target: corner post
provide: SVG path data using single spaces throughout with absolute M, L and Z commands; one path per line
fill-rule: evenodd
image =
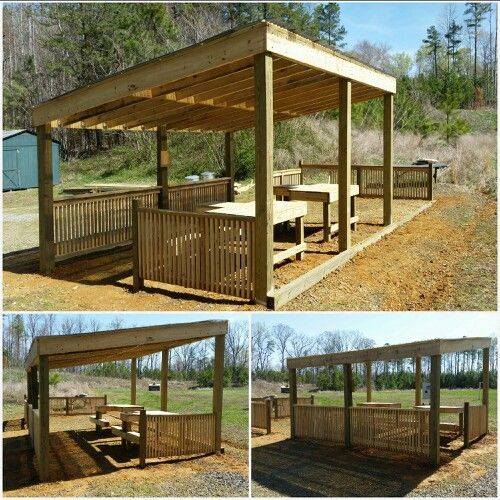
M 421 405 L 421 358 L 422 357 L 418 356 L 415 359 L 415 405 L 417 406 Z
M 372 399 L 372 363 L 371 361 L 367 361 L 365 365 L 366 375 L 366 401 L 371 403 Z
M 167 411 L 168 403 L 168 375 L 169 353 L 169 349 L 163 349 L 161 356 L 161 369 L 160 392 L 160 409 L 163 411 Z
M 469 406 L 470 406 L 469 402 L 465 402 L 464 405 L 463 427 L 463 434 L 464 448 L 468 448 L 469 447 L 470 435 L 470 423 Z
M 38 401 L 39 393 L 38 370 L 36 366 L 35 366 L 30 369 L 31 373 L 32 396 L 32 406 L 33 410 L 38 409 L 39 406 Z
M 433 197 L 433 164 L 432 162 L 428 162 L 427 181 L 427 199 L 432 201 Z M 437 183 L 437 169 L 436 172 L 434 176 L 434 179 Z
M 140 240 L 139 214 L 139 210 L 142 206 L 142 201 L 138 200 L 132 200 L 132 250 L 133 254 L 132 258 L 133 262 L 133 292 L 136 292 L 143 288 L 144 284 L 144 278 L 140 274 L 140 258 L 139 254 Z
M 351 82 L 345 79 L 339 78 L 339 128 L 338 161 L 339 165 L 338 172 L 338 186 L 339 191 L 338 210 L 338 216 L 339 230 L 338 235 L 339 247 L 339 251 L 342 252 L 350 248 L 351 244 L 351 211 L 350 202 L 351 180 Z
M 344 386 L 344 441 L 346 449 L 351 447 L 350 424 L 350 409 L 353 405 L 352 392 L 353 388 L 352 371 L 352 364 L 343 364 Z
M 37 139 L 38 184 L 39 216 L 39 266 L 41 274 L 50 274 L 55 268 L 54 216 L 53 210 L 53 182 L 52 159 L 52 136 L 50 123 L 36 127 Z
M 386 226 L 392 224 L 393 185 L 393 101 L 394 99 L 392 94 L 384 94 L 383 137 L 383 224 Z
M 438 466 L 440 462 L 440 430 L 439 426 L 440 420 L 440 385 L 441 363 L 441 355 L 431 355 L 430 388 L 430 404 L 429 427 L 430 460 L 433 466 Z
M 271 54 L 264 53 L 254 56 L 255 100 L 255 132 L 256 166 L 255 174 L 256 232 L 256 239 L 259 243 L 255 245 L 255 261 L 259 263 L 255 270 L 255 297 L 257 303 L 268 305 L 268 296 L 274 287 L 273 276 L 273 143 L 273 60 Z
M 139 464 L 140 468 L 144 468 L 146 465 L 146 459 L 147 437 L 147 420 L 146 410 L 140 410 L 139 421 L 139 435 L 140 433 L 139 442 Z
M 49 455 L 50 451 L 49 442 L 49 369 L 48 358 L 45 354 L 39 357 L 39 392 L 40 396 L 39 419 L 39 428 L 38 433 L 39 447 L 38 445 L 39 456 L 37 456 L 39 464 L 39 476 L 41 481 L 47 480 L 49 475 Z
M 168 145 L 168 140 L 167 129 L 165 125 L 157 125 L 157 185 L 161 187 L 161 191 L 158 202 L 160 208 L 165 209 L 169 209 L 168 193 L 169 185 L 168 176 L 171 163 Z
M 297 402 L 297 388 L 296 373 L 296 369 L 289 369 L 289 386 L 290 418 L 290 435 L 292 439 L 295 438 L 295 406 Z
M 216 335 L 215 340 L 214 367 L 213 378 L 213 411 L 215 418 L 215 452 L 220 455 L 221 452 L 221 427 L 223 403 L 223 388 L 224 366 L 225 335 Z
M 266 433 L 269 434 L 271 433 L 271 427 L 272 407 L 272 399 L 268 397 L 265 401 L 266 409 Z
M 132 358 L 131 361 L 131 372 L 130 401 L 131 404 L 136 404 L 136 398 L 137 376 L 137 358 Z
M 227 195 L 227 201 L 234 202 L 235 198 L 234 191 L 235 164 L 235 144 L 234 133 L 230 132 L 225 132 L 225 154 L 224 158 L 225 162 L 225 176 L 229 178 L 228 190 Z
M 485 425 L 486 433 L 488 433 L 488 421 L 489 399 L 489 358 L 490 348 L 485 348 L 483 349 L 482 386 L 482 404 L 486 406 L 486 421 Z

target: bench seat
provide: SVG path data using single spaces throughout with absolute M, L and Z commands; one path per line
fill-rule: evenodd
M 140 439 L 140 435 L 138 432 L 130 431 L 123 431 L 121 427 L 119 426 L 111 426 L 111 430 L 114 435 L 121 437 L 121 438 L 136 444 L 139 444 Z
M 108 420 L 100 418 L 93 417 L 89 417 L 89 420 L 96 425 L 97 425 L 101 427 L 109 427 L 110 423 Z

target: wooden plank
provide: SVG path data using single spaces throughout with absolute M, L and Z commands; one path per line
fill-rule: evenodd
M 217 336 L 215 339 L 214 364 L 213 379 L 213 397 L 212 406 L 215 419 L 214 449 L 217 454 L 221 454 L 221 435 L 222 419 L 223 397 L 224 356 L 225 336 Z
M 383 222 L 386 226 L 392 224 L 392 210 L 394 182 L 393 173 L 393 101 L 394 99 L 392 94 L 384 94 L 383 137 L 383 161 L 384 165 L 383 174 Z
M 136 404 L 137 384 L 137 357 L 136 359 L 135 357 L 131 359 L 131 391 L 130 404 Z
M 338 175 L 339 194 L 338 207 L 339 230 L 338 237 L 339 252 L 347 251 L 351 246 L 350 203 L 351 171 L 351 82 L 344 79 L 339 79 L 339 147 L 338 160 L 339 164 Z
M 431 355 L 430 388 L 430 400 L 429 423 L 429 454 L 430 462 L 435 466 L 439 466 L 440 460 L 440 436 L 439 429 L 440 407 L 440 385 L 441 363 L 441 355 Z
M 366 401 L 371 403 L 372 399 L 372 362 L 370 361 L 366 361 L 365 365 L 366 375 Z
M 346 448 L 351 448 L 351 428 L 350 409 L 353 405 L 352 390 L 353 392 L 352 365 L 350 364 L 343 364 L 344 392 L 344 444 Z
M 296 419 L 295 412 L 295 407 L 297 400 L 297 390 L 296 369 L 289 369 L 288 372 L 289 392 L 290 394 L 289 398 L 290 402 L 290 435 L 292 439 L 296 437 L 296 433 L 295 420 Z
M 486 421 L 485 425 L 486 433 L 488 433 L 488 421 L 489 399 L 489 358 L 490 350 L 488 346 L 487 348 L 483 348 L 483 354 L 482 359 L 483 363 L 482 370 L 482 403 L 486 408 Z
M 39 362 L 39 406 L 38 436 L 39 444 L 37 452 L 37 456 L 39 467 L 39 477 L 41 481 L 45 481 L 49 479 L 49 462 L 50 458 L 49 431 L 49 368 L 47 356 L 41 356 Z
M 169 196 L 168 192 L 169 188 L 169 170 L 171 163 L 168 142 L 167 126 L 161 124 L 157 129 L 157 184 L 161 189 L 161 194 L 159 198 L 159 208 L 168 209 L 169 207 Z
M 160 392 L 160 409 L 163 411 L 167 411 L 168 403 L 168 377 L 169 355 L 169 349 L 163 349 L 161 355 L 161 369 Z
M 141 208 L 142 204 L 140 200 L 134 199 L 132 202 L 132 235 L 133 253 L 132 260 L 133 282 L 133 291 L 136 292 L 143 288 L 144 284 L 144 278 L 140 271 L 140 246 L 141 228 L 139 224 L 139 209 Z
M 256 302 L 267 305 L 267 297 L 274 287 L 273 278 L 273 191 L 272 184 L 273 162 L 273 62 L 272 57 L 267 54 L 260 54 L 255 56 L 255 147 L 256 157 L 255 180 L 256 239 L 259 243 L 255 248 L 255 257 L 258 264 L 255 270 L 255 298 Z
M 39 222 L 39 246 L 40 272 L 43 274 L 49 274 L 54 270 L 55 264 L 54 223 L 53 194 L 52 148 L 52 137 L 50 124 L 39 124 L 36 129 L 37 137 L 38 188 Z
M 415 359 L 415 406 L 421 405 L 421 358 L 422 357 L 418 356 Z
M 225 148 L 224 152 L 225 168 L 225 176 L 229 178 L 230 180 L 227 187 L 227 201 L 234 202 L 235 197 L 234 188 L 235 166 L 235 142 L 234 133 L 230 132 L 225 132 Z
M 139 464 L 142 469 L 146 466 L 147 448 L 147 442 L 148 438 L 147 433 L 147 419 L 146 410 L 140 410 L 139 425 Z

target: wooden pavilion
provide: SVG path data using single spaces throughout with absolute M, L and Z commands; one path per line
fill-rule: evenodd
M 186 423 L 194 415 L 152 415 L 153 428 L 148 428 L 148 442 L 141 443 L 141 464 L 149 456 L 165 456 L 165 450 L 178 450 L 179 446 L 170 444 L 162 447 L 161 439 L 173 438 L 181 443 L 194 438 L 208 441 L 200 449 L 221 453 L 221 429 L 223 390 L 224 352 L 225 336 L 228 330 L 228 323 L 225 319 L 184 323 L 179 323 L 72 335 L 40 336 L 35 338 L 25 361 L 25 367 L 27 374 L 27 412 L 30 437 L 38 459 L 40 480 L 47 480 L 49 476 L 49 370 L 89 364 L 131 359 L 131 378 L 130 401 L 132 405 L 136 405 L 137 358 L 157 352 L 162 352 L 161 365 L 160 408 L 163 412 L 167 412 L 168 358 L 170 349 L 213 337 L 215 341 L 213 392 L 213 408 L 211 414 L 197 415 L 197 431 L 200 435 L 196 436 L 192 426 Z M 173 429 L 163 432 L 163 436 L 154 431 L 162 424 L 166 427 L 178 424 L 180 431 L 174 435 Z M 159 450 L 160 455 L 151 455 Z M 162 417 L 165 422 L 158 422 Z M 144 440 L 146 434 L 141 432 Z
M 333 267 L 327 265 L 283 293 L 273 285 L 273 123 L 335 108 L 339 109 L 338 189 L 338 225 L 339 251 L 346 259 L 351 245 L 350 201 L 351 179 L 351 104 L 374 99 L 384 99 L 383 152 L 383 170 L 383 224 L 391 227 L 393 191 L 393 100 L 397 81 L 391 76 L 270 22 L 261 21 L 220 35 L 121 72 L 38 105 L 33 108 L 33 123 L 37 130 L 39 159 L 40 271 L 51 274 L 57 258 L 86 252 L 89 248 L 110 246 L 121 238 L 115 233 L 130 235 L 130 227 L 126 231 L 107 215 L 111 209 L 123 215 L 123 207 L 130 209 L 130 200 L 122 196 L 117 200 L 92 199 L 83 205 L 77 200 L 54 200 L 52 187 L 51 130 L 56 127 L 90 129 L 157 130 L 157 189 L 147 193 L 146 208 L 138 207 L 134 216 L 137 228 L 133 235 L 137 250 L 134 256 L 135 288 L 141 287 L 143 278 L 244 297 L 271 306 L 283 303 L 320 280 Z M 233 217 L 219 218 L 205 214 L 179 214 L 167 180 L 170 161 L 167 140 L 169 131 L 225 132 L 226 184 L 221 188 L 227 195 L 224 201 L 233 201 L 235 131 L 254 127 L 255 131 L 256 162 L 255 171 L 256 197 L 254 219 Z M 149 248 L 153 231 L 164 238 L 158 248 Z M 216 261 L 221 274 L 210 275 L 208 270 Z M 166 261 L 173 274 L 157 263 Z M 170 232 L 164 237 L 161 227 L 168 227 Z M 203 240 L 203 247 L 197 247 L 198 239 Z M 223 240 L 229 233 L 231 241 Z
M 440 413 L 448 413 L 452 410 L 463 415 L 463 425 L 464 445 L 488 432 L 489 364 L 489 350 L 492 340 L 488 337 L 465 337 L 457 339 L 437 339 L 351 351 L 294 358 L 288 358 L 287 363 L 289 372 L 291 437 L 324 440 L 343 445 L 347 448 L 358 445 L 424 456 L 434 465 L 440 465 Z M 479 349 L 483 351 L 482 405 L 474 406 L 466 402 L 462 408 L 441 407 L 440 399 L 441 354 Z M 413 409 L 404 409 L 396 404 L 390 405 L 372 402 L 372 363 L 378 361 L 389 361 L 409 358 L 415 358 L 415 405 Z M 342 364 L 344 379 L 344 407 L 297 405 L 297 369 L 320 367 Z M 354 407 L 352 397 L 353 387 L 352 364 L 365 364 L 367 405 Z M 430 357 L 430 407 L 423 406 L 421 398 L 421 357 Z

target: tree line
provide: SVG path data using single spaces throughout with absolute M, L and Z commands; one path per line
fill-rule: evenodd
M 341 331 L 337 330 L 325 331 L 315 337 L 306 336 L 289 325 L 280 323 L 269 327 L 262 322 L 252 323 L 252 380 L 260 379 L 276 382 L 288 382 L 288 374 L 286 363 L 287 358 L 371 348 L 375 346 L 375 341 L 367 337 L 360 331 Z M 441 387 L 446 388 L 477 388 L 482 380 L 482 350 L 471 350 L 469 351 L 443 354 L 441 361 Z M 415 359 L 397 359 L 390 361 L 373 361 L 372 366 L 372 374 L 374 386 L 377 390 L 392 389 L 410 389 L 415 387 Z M 343 370 L 341 365 L 337 367 L 311 368 L 298 370 L 297 377 L 301 383 L 313 384 L 320 390 L 343 390 Z M 493 336 L 490 351 L 489 367 L 491 387 L 496 387 L 498 358 L 497 339 Z M 353 364 L 353 382 L 355 387 L 364 387 L 366 379 L 365 364 Z M 424 379 L 430 375 L 430 358 L 425 356 L 422 360 L 422 372 Z
M 53 314 L 33 314 L 6 314 L 3 318 L 3 367 L 22 367 L 24 360 L 35 337 L 42 335 L 63 335 L 81 333 L 94 333 L 108 329 L 112 330 L 124 328 L 123 320 L 117 317 L 106 326 L 94 317 L 87 320 L 84 315 L 65 316 L 62 320 Z M 214 345 L 213 338 L 171 349 L 169 355 L 169 379 L 195 381 L 201 386 L 211 386 L 213 377 Z M 224 381 L 225 385 L 243 386 L 248 383 L 248 327 L 246 322 L 231 321 L 225 343 L 225 360 Z M 64 369 L 70 372 L 96 376 L 126 378 L 130 378 L 130 360 L 85 365 Z M 155 353 L 137 359 L 137 377 L 155 380 L 160 380 L 161 353 Z

